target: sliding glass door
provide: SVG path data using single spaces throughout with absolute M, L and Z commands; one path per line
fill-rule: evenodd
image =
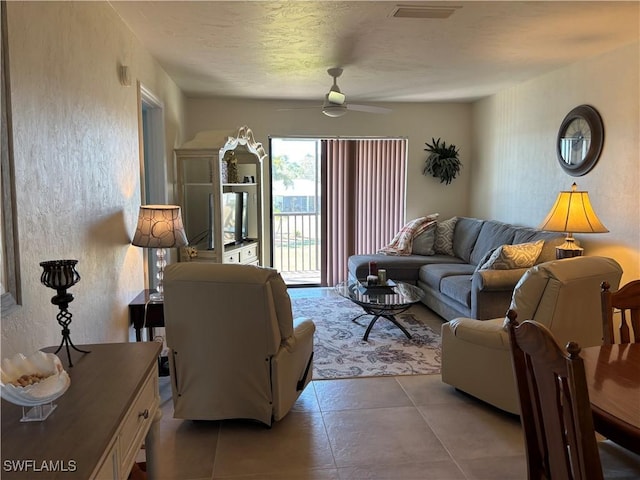
M 271 198 L 272 266 L 278 270 L 288 285 L 320 285 L 320 187 L 321 183 L 320 172 L 320 140 L 314 139 L 282 138 L 272 138 L 270 146 L 271 158 Z
M 331 286 L 346 279 L 348 255 L 374 253 L 389 242 L 405 222 L 406 157 L 406 139 L 311 139 L 278 137 L 270 140 L 272 266 L 280 272 L 288 285 L 316 285 Z

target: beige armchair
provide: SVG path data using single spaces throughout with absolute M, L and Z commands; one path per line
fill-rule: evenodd
M 175 418 L 199 420 L 215 420 L 241 418 L 258 420 L 268 425 L 284 417 L 312 377 L 313 335 L 316 327 L 310 319 L 293 319 L 290 299 L 284 282 L 276 270 L 247 265 L 187 262 L 170 265 L 165 271 L 164 288 L 164 312 Z
M 601 344 L 603 336 L 600 303 L 600 284 L 605 280 L 617 289 L 622 273 L 620 265 L 613 259 L 602 257 L 576 257 L 543 263 L 529 269 L 514 288 L 510 308 L 516 311 L 519 319 L 536 321 L 548 327 L 560 345 L 565 345 L 570 341 L 576 341 L 582 348 Z M 509 338 L 504 326 L 504 317 L 484 321 L 465 318 L 458 318 L 442 325 L 442 360 L 441 372 L 443 382 L 508 412 L 519 414 L 519 402 L 511 362 Z

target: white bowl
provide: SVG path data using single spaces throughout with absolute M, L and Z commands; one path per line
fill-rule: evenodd
M 0 372 L 0 393 L 1 397 L 12 403 L 23 406 L 36 406 L 51 402 L 64 394 L 70 385 L 70 377 L 63 367 L 59 358 L 54 354 L 38 351 L 27 357 L 22 354 L 17 354 L 11 358 L 6 358 L 2 360 Z M 22 376 L 22 375 L 38 374 L 47 377 L 37 383 L 26 386 L 16 386 L 11 383 Z

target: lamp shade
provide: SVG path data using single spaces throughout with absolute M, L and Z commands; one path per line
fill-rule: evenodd
M 589 196 L 587 191 L 577 191 L 577 185 L 573 183 L 571 191 L 562 191 L 559 193 L 555 203 L 545 219 L 540 226 L 542 230 L 573 233 L 605 233 L 609 231 L 601 222 L 595 213 L 592 207 Z
M 184 229 L 181 214 L 181 207 L 173 205 L 148 205 L 140 207 L 138 221 L 132 244 L 136 246 L 150 248 L 176 248 L 188 245 L 188 243 Z

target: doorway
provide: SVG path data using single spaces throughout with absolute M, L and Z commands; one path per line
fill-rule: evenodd
M 138 82 L 139 129 L 140 161 L 141 205 L 158 204 L 167 204 L 167 177 L 164 135 L 164 117 L 162 101 L 143 85 Z M 143 249 L 145 258 L 145 288 L 152 288 L 155 284 L 157 269 L 155 255 L 149 255 L 149 249 Z
M 271 211 L 271 265 L 279 271 L 289 286 L 310 285 L 330 286 L 347 279 L 347 263 L 350 255 L 374 253 L 389 242 L 404 224 L 405 212 L 407 149 L 407 138 L 298 138 L 272 137 L 270 141 Z
M 321 257 L 321 212 L 320 139 L 275 137 L 270 139 L 271 164 L 270 169 L 271 198 L 270 202 L 271 216 L 271 265 L 280 272 L 288 286 L 307 286 L 320 285 L 321 279 L 320 267 Z

